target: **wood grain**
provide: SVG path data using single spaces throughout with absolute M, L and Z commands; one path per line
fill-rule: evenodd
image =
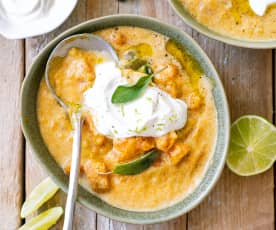
M 23 190 L 23 172 L 24 162 L 23 139 L 20 129 L 19 97 L 21 84 L 24 73 L 24 56 L 23 41 L 17 40 L 7 40 L 1 37 L 0 38 L 0 52 L 1 56 L 0 61 L 0 67 L 1 71 L 0 76 L 0 93 L 1 97 L 0 110 L 0 144 L 1 148 L 0 155 L 0 173 L 1 177 L 0 186 L 0 228 L 4 230 L 9 230 L 16 229 L 21 223 L 20 214 L 20 210 L 22 202 Z
M 36 54 L 53 38 L 62 31 L 71 26 L 88 19 L 111 14 L 122 13 L 132 13 L 155 17 L 163 21 L 174 25 L 189 33 L 197 40 L 213 61 L 224 83 L 230 104 L 231 114 L 234 119 L 243 114 L 249 113 L 262 115 L 272 120 L 273 105 L 272 96 L 272 52 L 268 50 L 251 50 L 232 47 L 212 40 L 200 35 L 185 25 L 173 11 L 166 0 L 128 0 L 124 1 L 110 0 L 81 0 L 76 10 L 65 24 L 50 34 L 26 40 L 26 67 L 28 68 Z M 258 176 L 247 178 L 238 177 L 225 168 L 221 178 L 214 190 L 201 205 L 187 215 L 163 224 L 149 225 L 144 226 L 125 224 L 97 215 L 78 204 L 75 219 L 75 229 L 85 230 L 89 229 L 106 230 L 140 230 L 144 229 L 149 230 L 188 230 L 223 229 L 227 230 L 238 229 L 274 229 L 274 217 L 273 174 L 272 170 Z M 26 193 L 28 194 L 36 184 L 40 182 L 46 175 L 37 162 L 28 145 L 26 151 Z M 0 174 L 6 166 L 1 166 L 3 156 L 9 156 L 8 162 L 17 162 L 21 160 L 20 155 L 22 148 L 22 142 L 20 134 L 16 128 L 8 137 L 17 137 L 17 147 L 11 145 L 0 153 Z M 22 171 L 22 166 L 18 163 L 19 167 L 13 167 L 14 173 L 18 173 L 14 188 L 18 188 L 20 193 L 21 174 L 16 170 Z M 59 193 L 49 205 L 64 205 L 65 197 L 63 193 Z M 13 95 L 21 81 L 17 79 L 16 84 L 3 87 L 4 99 L 8 98 L 8 87 L 16 87 L 11 91 Z M 13 218 L 9 218 L 10 223 L 17 225 L 20 223 L 17 205 L 10 213 L 16 213 Z M 20 41 L 13 44 L 6 45 L 5 51 L 11 47 L 16 50 L 16 54 L 20 53 Z M 15 62 L 19 69 L 23 68 L 19 61 L 14 60 L 14 56 L 10 56 L 8 61 Z M 15 73 L 7 69 L 7 76 L 2 78 L 6 79 L 11 78 Z M 14 114 L 19 108 L 14 104 L 8 108 Z M 0 193 L 0 201 L 6 202 L 6 197 Z M 1 134 L 0 144 L 11 140 L 2 138 Z M 0 220 L 7 217 L 0 210 Z M 20 204 L 21 196 L 15 196 L 17 200 L 17 204 Z M 61 229 L 62 221 L 53 229 Z M 19 153 L 13 157 L 7 154 L 11 152 Z M 5 181 L 4 185 L 8 185 L 9 181 Z M 0 40 L 1 45 L 6 43 Z M 1 58 L 0 67 L 5 65 L 1 62 Z M 3 125 L 8 126 L 7 121 Z M 19 60 L 24 60 L 21 56 Z M 7 205 L 12 204 L 8 201 Z M 3 111 L 1 103 L 1 111 Z
M 274 84 L 273 87 L 273 95 L 274 99 L 273 108 L 273 123 L 276 124 L 276 49 L 274 49 L 273 52 L 272 62 L 273 68 L 273 72 L 274 76 L 272 76 Z M 276 172 L 276 166 L 274 164 L 275 171 L 273 172 Z M 276 178 L 274 178 L 274 186 L 275 184 Z M 276 192 L 274 192 L 274 198 L 275 200 L 275 196 Z M 275 176 L 275 173 L 274 174 Z
M 254 177 L 240 177 L 233 174 L 226 168 L 219 182 L 213 191 L 198 208 L 194 209 L 188 216 L 188 229 L 199 230 L 204 229 L 223 229 L 227 230 L 238 229 L 274 229 L 274 200 L 273 191 L 274 185 L 273 170 Z M 255 114 L 263 116 L 272 121 L 273 108 L 272 95 L 272 54 L 271 50 L 254 50 L 238 48 L 230 46 L 215 41 L 193 32 L 193 36 L 207 53 L 215 65 L 223 81 L 229 101 L 232 118 L 234 120 L 238 117 L 245 114 Z
M 64 25 L 56 30 L 49 34 L 26 40 L 26 69 L 28 69 L 34 58 L 45 45 L 57 35 L 66 29 L 70 27 L 86 20 L 87 8 L 87 1 L 79 1 L 78 5 L 74 12 Z M 44 179 L 47 175 L 40 165 L 36 160 L 34 155 L 31 150 L 27 143 L 26 150 L 26 154 L 27 158 L 26 161 L 26 194 L 29 194 L 36 185 Z M 78 204 L 77 203 L 75 212 L 74 229 L 96 229 L 96 214 L 93 212 Z M 65 206 L 66 196 L 60 191 L 44 208 L 56 206 Z M 57 225 L 52 229 L 62 229 L 63 218 L 61 219 Z

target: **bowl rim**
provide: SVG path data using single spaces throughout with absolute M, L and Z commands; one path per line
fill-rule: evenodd
M 180 0 L 168 0 L 173 9 L 177 14 L 187 25 L 191 27 L 198 32 L 208 37 L 221 42 L 231 45 L 243 48 L 260 49 L 271 49 L 276 48 L 276 39 L 274 40 L 258 40 L 242 39 L 236 38 L 221 34 L 215 31 L 200 23 L 190 15 L 188 11 L 183 7 L 179 1 Z
M 29 84 L 33 81 L 29 80 L 34 73 L 35 66 L 40 64 L 42 57 L 46 52 L 48 58 L 50 52 L 58 42 L 66 37 L 80 32 L 81 28 L 86 27 L 93 26 L 97 23 L 104 23 L 109 21 L 126 20 L 133 26 L 149 29 L 161 33 L 154 28 L 150 28 L 152 25 L 159 26 L 166 28 L 179 36 L 188 40 L 191 45 L 199 54 L 213 74 L 219 91 L 220 97 L 222 101 L 221 105 L 223 109 L 224 113 L 222 118 L 224 127 L 224 140 L 225 144 L 222 147 L 222 153 L 215 172 L 211 177 L 211 181 L 205 189 L 188 207 L 184 207 L 167 215 L 150 217 L 143 219 L 135 219 L 128 216 L 127 213 L 136 214 L 141 212 L 130 211 L 123 209 L 117 208 L 103 201 L 100 201 L 103 206 L 98 207 L 91 201 L 94 199 L 100 199 L 84 189 L 79 184 L 78 202 L 91 210 L 96 212 L 99 214 L 118 221 L 134 224 L 151 224 L 164 222 L 178 217 L 188 212 L 200 204 L 203 199 L 209 194 L 221 175 L 226 161 L 226 157 L 229 145 L 230 133 L 230 116 L 228 103 L 224 88 L 216 70 L 209 58 L 192 37 L 187 34 L 176 27 L 153 18 L 149 17 L 130 14 L 121 14 L 119 15 L 111 15 L 88 20 L 70 28 L 63 32 L 47 44 L 39 53 L 35 58 L 26 75 L 22 84 L 20 96 L 21 126 L 25 137 L 36 157 L 49 175 L 66 194 L 67 192 L 68 178 L 64 179 L 64 173 L 60 174 L 60 169 L 54 168 L 50 161 L 54 161 L 50 154 L 44 156 L 40 153 L 40 148 L 32 136 L 33 125 L 29 123 L 27 118 L 28 114 L 24 108 L 27 103 L 27 93 L 30 89 Z M 149 216 L 153 213 L 157 213 L 168 208 L 173 207 L 187 199 L 185 198 L 173 205 L 160 210 L 145 212 Z M 200 183 L 203 181 L 210 167 L 212 163 L 210 163 L 203 176 Z M 116 214 L 116 210 L 124 212 L 125 216 Z M 153 23 L 147 27 L 144 22 Z M 219 138 L 218 136 L 214 147 L 217 147 L 217 142 Z M 142 23 L 138 26 L 133 21 L 139 21 L 136 23 Z M 213 152 L 213 156 L 215 155 L 216 151 L 214 148 Z M 47 149 L 45 143 L 42 147 Z M 109 28 L 113 26 L 108 26 L 104 28 Z M 124 26 L 119 24 L 116 26 Z M 199 185 L 197 185 L 195 189 L 196 190 Z M 115 209 L 115 213 L 111 210 Z M 108 207 L 103 207 L 105 204 Z M 96 29 L 92 31 L 98 31 Z

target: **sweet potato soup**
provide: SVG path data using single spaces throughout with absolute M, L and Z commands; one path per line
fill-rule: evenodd
M 276 39 L 276 5 L 270 5 L 262 17 L 258 15 L 252 10 L 249 4 L 249 0 L 179 0 L 183 5 L 195 19 L 202 24 L 217 32 L 221 34 L 227 35 L 231 37 L 247 39 L 258 40 L 269 40 Z
M 203 176 L 208 165 L 213 152 L 217 134 L 217 114 L 212 93 L 213 84 L 192 57 L 179 45 L 167 37 L 152 31 L 135 27 L 116 27 L 95 32 L 114 47 L 120 59 L 120 67 L 115 72 L 122 73 L 122 78 L 131 84 L 148 74 L 156 73 L 145 94 L 151 90 L 158 96 L 163 96 L 170 102 L 182 106 L 183 112 L 186 104 L 186 123 L 181 129 L 171 130 L 163 135 L 157 135 L 162 132 L 164 126 L 169 127 L 168 123 L 174 122 L 175 116 L 169 116 L 167 123 L 161 124 L 141 130 L 134 130 L 130 132 L 138 134 L 122 138 L 118 138 L 103 134 L 102 129 L 96 128 L 103 124 L 97 124 L 91 112 L 83 107 L 84 95 L 87 90 L 96 87 L 96 75 L 98 66 L 104 64 L 104 58 L 97 52 L 72 48 L 65 57 L 56 58 L 51 64 L 50 73 L 50 80 L 56 91 L 57 95 L 74 108 L 83 108 L 83 119 L 81 157 L 81 182 L 92 192 L 111 205 L 129 210 L 144 211 L 156 210 L 174 204 L 192 192 Z M 50 152 L 66 174 L 70 174 L 70 166 L 73 130 L 69 119 L 62 107 L 58 104 L 50 93 L 43 78 L 38 95 L 37 111 L 40 130 L 44 140 Z M 115 168 L 129 163 L 135 165 L 136 173 L 126 174 L 122 173 L 101 174 L 105 172 L 111 172 Z M 154 155 L 145 167 L 137 173 L 137 161 L 153 150 L 158 151 L 158 155 Z M 156 136 L 142 135 L 151 129 Z M 168 110 L 165 105 L 156 116 Z M 95 102 L 102 100 L 101 96 L 92 98 Z M 152 98 L 148 97 L 144 99 L 150 102 Z M 113 130 L 115 136 L 119 131 Z M 108 71 L 104 67 L 102 71 Z M 148 113 L 147 109 L 143 112 Z

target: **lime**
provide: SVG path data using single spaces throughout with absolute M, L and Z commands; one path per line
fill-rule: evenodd
M 40 207 L 47 201 L 52 197 L 53 197 L 56 192 L 57 192 L 59 188 L 49 177 L 44 180 L 38 185 L 37 185 L 27 198 L 22 207 L 21 212 L 21 217 L 24 218 L 26 217 L 35 211 Z
M 62 207 L 54 207 L 43 212 L 39 215 L 35 217 L 25 224 L 18 229 L 19 230 L 47 230 L 56 223 L 63 213 L 63 211 Z
M 228 155 L 227 158 L 227 164 L 230 169 L 235 173 L 242 176 L 246 176 L 255 175 L 265 171 L 270 168 L 273 164 L 276 158 L 276 128 L 269 122 L 263 118 L 258 116 L 251 115 L 243 116 L 234 122 L 231 128 L 231 137 Z

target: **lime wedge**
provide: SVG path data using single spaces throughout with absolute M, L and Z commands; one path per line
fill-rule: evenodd
M 21 212 L 21 217 L 24 218 L 26 217 L 35 211 L 51 198 L 58 190 L 59 188 L 49 177 L 44 180 L 38 185 L 37 185 L 27 198 L 22 207 Z
M 231 137 L 229 150 L 227 158 L 227 164 L 230 169 L 235 173 L 242 176 L 246 176 L 255 175 L 263 172 L 269 169 L 273 164 L 276 158 L 276 128 L 269 122 L 263 118 L 258 116 L 251 115 L 247 115 L 240 118 L 234 122 L 231 128 Z
M 39 215 L 35 217 L 25 224 L 18 229 L 19 230 L 47 230 L 56 223 L 63 213 L 63 211 L 62 207 L 54 207 L 43 212 Z

